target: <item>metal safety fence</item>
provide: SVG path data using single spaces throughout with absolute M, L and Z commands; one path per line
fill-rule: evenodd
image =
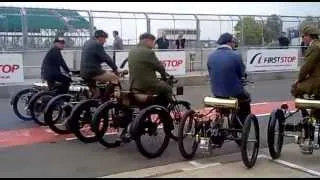
M 169 49 L 176 49 L 176 40 L 181 33 L 186 40 L 185 49 L 206 48 L 211 48 L 216 47 L 216 42 L 219 36 L 225 32 L 229 32 L 233 34 L 238 38 L 241 47 L 277 47 L 279 38 L 284 31 L 291 42 L 290 46 L 299 46 L 301 42 L 301 28 L 307 24 L 320 28 L 319 17 L 285 16 L 272 15 L 268 16 L 254 15 L 242 15 L 194 14 L 131 12 L 70 10 L 64 9 L 21 8 L 13 7 L 0 7 L 0 50 L 5 51 L 25 50 L 34 49 L 48 49 L 52 44 L 54 37 L 61 35 L 66 38 L 66 48 L 71 49 L 80 49 L 85 41 L 92 36 L 95 29 L 103 29 L 109 33 L 109 38 L 106 44 L 106 49 L 112 49 L 112 41 L 113 43 L 112 31 L 117 30 L 124 43 L 124 48 L 127 49 L 137 44 L 139 35 L 145 32 L 149 32 L 154 34 L 159 38 L 164 32 L 170 43 Z

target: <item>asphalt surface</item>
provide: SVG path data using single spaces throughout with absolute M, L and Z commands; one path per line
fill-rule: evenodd
M 84 144 L 76 140 L 66 141 L 62 140 L 52 142 L 27 145 L 0 149 L 0 177 L 53 177 L 99 177 L 122 172 L 168 164 L 176 162 L 184 161 L 178 150 L 177 143 L 171 140 L 169 146 L 160 158 L 152 159 L 147 159 L 140 154 L 137 150 L 134 142 L 127 144 L 123 144 L 117 148 L 107 149 L 98 143 Z M 253 103 L 289 100 L 292 98 L 289 92 L 291 83 L 295 80 L 275 80 L 271 81 L 261 81 L 247 87 L 252 97 Z M 5 130 L 32 127 L 37 126 L 30 122 L 23 122 L 15 117 L 9 104 L 9 99 L 0 99 L 0 118 L 1 116 L 0 127 L 1 131 Z M 203 97 L 208 96 L 211 94 L 208 86 L 198 86 L 196 87 L 185 87 L 183 99 L 191 102 L 193 108 L 201 108 Z M 261 148 L 266 147 L 266 132 L 268 120 L 267 115 L 259 118 Z M 214 151 L 214 156 L 233 153 L 239 151 L 238 146 L 233 142 L 224 144 L 222 148 Z M 196 154 L 196 159 L 208 156 L 200 151 Z

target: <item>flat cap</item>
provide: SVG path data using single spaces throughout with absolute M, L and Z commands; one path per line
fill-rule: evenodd
M 225 44 L 229 42 L 232 42 L 233 38 L 233 35 L 229 33 L 223 33 L 219 38 L 217 42 L 220 46 L 221 45 Z
M 306 27 L 305 25 L 302 31 L 303 34 L 314 35 L 319 35 L 319 31 L 314 27 L 310 25 L 306 25 Z
M 108 33 L 104 32 L 106 31 L 100 30 L 95 31 L 95 35 L 94 33 L 95 38 L 103 37 L 108 38 Z
M 63 37 L 57 37 L 54 39 L 54 43 L 58 43 L 57 42 L 61 43 L 65 43 L 65 41 Z
M 155 40 L 157 38 L 155 36 L 150 33 L 144 33 L 142 34 L 141 34 L 139 38 L 140 40 L 147 39 Z

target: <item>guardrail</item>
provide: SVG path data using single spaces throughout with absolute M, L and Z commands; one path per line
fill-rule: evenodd
M 48 50 L 27 50 L 25 51 L 2 51 L 1 54 L 21 53 L 23 57 L 23 61 L 24 71 L 25 78 L 36 78 L 40 77 L 40 71 L 41 63 L 44 57 Z M 213 51 L 216 48 L 194 48 L 192 49 L 184 49 L 185 55 L 185 66 L 186 72 L 207 72 L 207 61 L 209 53 Z M 80 69 L 81 50 L 75 50 L 67 49 L 62 52 L 68 66 L 72 69 Z M 246 64 L 248 50 L 263 50 L 278 49 L 285 50 L 284 47 L 243 47 L 236 49 L 241 55 L 244 62 Z M 298 66 L 300 66 L 304 59 L 301 52 L 301 46 L 291 46 L 286 48 L 287 50 L 294 49 L 299 49 L 298 62 Z M 156 52 L 161 51 L 159 52 L 173 51 L 171 52 L 178 51 L 183 51 L 180 49 L 175 49 L 161 50 L 155 49 Z M 106 52 L 112 57 L 113 57 L 114 50 L 108 50 L 107 48 Z M 118 52 L 127 52 L 130 50 L 124 50 L 122 51 L 115 51 Z M 272 71 L 263 72 L 265 73 L 276 72 L 277 70 Z

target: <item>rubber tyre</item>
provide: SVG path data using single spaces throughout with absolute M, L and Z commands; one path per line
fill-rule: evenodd
M 36 115 L 34 111 L 36 107 L 35 106 L 37 101 L 44 96 L 46 96 L 50 97 L 50 100 L 51 99 L 57 95 L 55 92 L 49 91 L 41 91 L 37 93 L 31 98 L 29 105 L 31 116 L 36 124 L 41 125 L 39 126 L 44 126 L 48 125 L 43 121 L 40 121 Z M 43 109 L 43 114 L 44 112 L 45 106 Z M 48 101 L 47 104 L 50 101 L 49 99 Z
M 32 88 L 28 88 L 30 89 L 24 89 L 20 91 L 16 94 L 13 97 L 11 103 L 13 110 L 14 114 L 20 119 L 24 121 L 29 121 L 33 120 L 32 116 L 31 115 L 29 116 L 23 116 L 19 111 L 17 106 L 18 106 L 19 99 L 25 94 L 32 93 L 28 103 L 30 102 L 30 100 L 34 94 L 35 95 L 38 92 L 40 91 Z M 28 106 L 28 104 L 25 105 Z
M 270 155 L 273 158 L 271 159 L 276 159 L 280 157 L 283 145 L 284 137 L 284 128 L 285 116 L 282 110 L 281 109 L 277 109 L 271 113 L 268 125 L 267 136 L 268 147 Z M 277 122 L 279 126 L 278 141 L 277 147 L 275 149 L 275 144 L 274 140 L 275 136 L 275 129 Z
M 144 156 L 150 159 L 153 158 L 160 157 L 168 146 L 169 145 L 170 137 L 170 127 L 172 122 L 168 121 L 162 121 L 165 120 L 171 119 L 170 115 L 169 115 L 168 111 L 164 110 L 166 108 L 159 106 L 155 105 L 146 108 L 141 111 L 140 112 L 137 117 L 134 121 L 137 121 L 136 128 L 137 135 L 134 138 L 138 151 Z M 163 122 L 163 127 L 165 131 L 164 140 L 159 149 L 155 152 L 150 152 L 143 146 L 141 136 L 142 136 L 142 132 L 144 132 L 144 125 L 145 125 L 144 121 L 148 116 L 154 112 L 156 112 L 161 118 L 160 117 L 162 124 Z
M 115 142 L 108 142 L 104 139 L 103 138 L 105 134 L 109 128 L 108 124 L 109 122 L 109 117 L 105 118 L 106 117 L 105 115 L 111 108 L 120 109 L 120 105 L 117 103 L 113 101 L 109 101 L 99 106 L 95 112 L 92 119 L 92 127 L 98 139 L 99 143 L 108 148 L 112 148 L 120 146 L 121 142 L 116 140 Z M 100 127 L 99 129 L 102 118 L 103 118 L 103 124 L 101 130 Z
M 86 110 L 92 107 L 98 108 L 97 107 L 100 105 L 98 100 L 86 100 L 76 105 L 73 109 L 71 113 L 71 115 L 67 122 L 68 124 L 68 126 L 71 131 L 81 142 L 86 143 L 92 143 L 97 141 L 98 139 L 96 135 L 92 137 L 88 137 L 82 134 L 80 130 L 80 124 L 79 120 L 80 116 L 84 109 L 85 110 Z M 92 115 L 89 123 L 92 130 Z
M 193 127 L 197 127 L 197 123 L 199 123 L 192 117 L 194 117 L 195 111 L 193 110 L 188 110 L 184 115 L 179 124 L 178 139 L 178 147 L 181 155 L 186 159 L 192 159 L 194 156 L 198 148 L 199 142 L 194 141 L 192 148 L 192 149 L 191 153 L 189 153 L 185 150 L 184 145 L 184 128 L 187 120 L 189 117 L 189 120 L 192 119 L 191 123 L 195 123 L 195 126 Z M 192 127 L 192 124 L 191 125 Z
M 252 114 L 249 114 L 246 119 L 244 123 L 244 125 L 242 131 L 241 151 L 242 160 L 245 165 L 247 168 L 251 168 L 255 165 L 259 151 L 260 141 L 260 133 L 258 120 L 256 116 Z M 250 132 L 251 125 L 253 122 L 253 125 L 256 137 L 256 141 L 254 145 L 253 153 L 250 159 L 249 158 L 247 154 L 247 145 Z
M 50 100 L 50 101 L 46 107 L 44 117 L 45 122 L 49 127 L 51 130 L 58 134 L 68 134 L 72 133 L 68 128 L 64 129 L 62 129 L 57 126 L 56 125 L 56 120 L 55 122 L 52 118 L 52 114 L 55 109 L 56 106 L 57 108 L 57 105 L 56 105 L 58 101 L 66 101 L 65 96 L 66 95 L 59 95 Z M 59 118 L 63 118 L 62 115 L 63 111 L 61 107 L 59 107 L 59 110 L 61 110 L 59 113 Z M 64 117 L 67 118 L 69 117 Z

